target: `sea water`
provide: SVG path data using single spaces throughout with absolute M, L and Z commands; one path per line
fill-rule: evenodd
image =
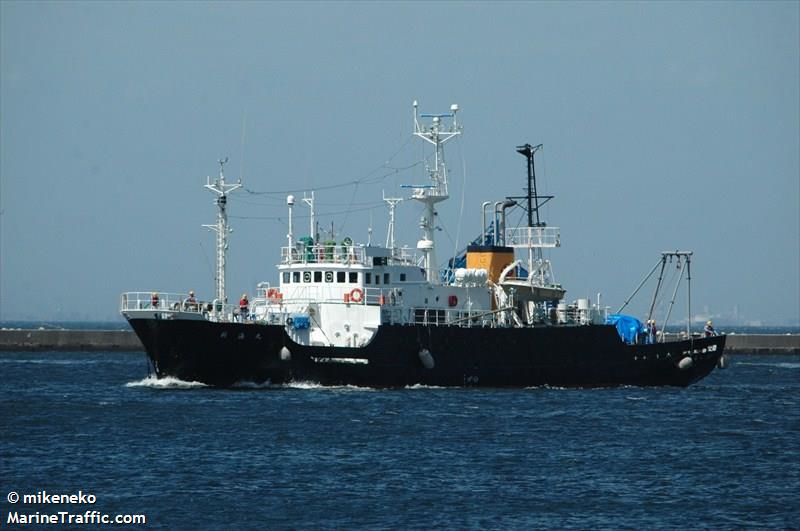
M 283 387 L 245 385 L 224 391 L 193 382 L 149 378 L 143 353 L 26 353 L 0 352 L 0 517 L 5 528 L 11 513 L 145 515 L 148 529 L 468 529 L 605 528 L 653 529 L 716 528 L 797 528 L 800 524 L 800 359 L 795 356 L 732 356 L 729 369 L 718 370 L 690 388 L 552 389 L 445 389 L 420 387 L 392 390 L 318 386 L 312 382 Z M 10 503 L 11 494 L 93 494 L 94 504 Z

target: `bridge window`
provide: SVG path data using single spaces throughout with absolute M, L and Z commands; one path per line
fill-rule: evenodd
M 366 272 L 365 275 L 365 284 L 371 284 L 372 282 L 372 276 L 371 272 Z
M 290 273 L 288 272 L 283 272 L 282 274 L 282 278 L 284 283 L 290 283 Z
M 322 281 L 322 272 L 320 271 L 314 271 L 314 282 L 317 283 L 321 283 Z
M 299 271 L 296 271 L 292 272 L 292 282 L 295 283 L 299 283 L 300 281 L 300 273 Z
M 376 285 L 380 285 L 380 274 L 376 273 L 375 278 L 375 283 Z
M 405 282 L 406 280 L 406 273 L 400 273 L 400 280 L 401 282 Z
M 390 282 L 390 273 L 384 273 L 384 284 L 389 284 Z
M 357 283 L 358 281 L 358 273 L 356 272 L 349 272 L 348 277 L 348 282 L 351 283 Z
M 337 282 L 340 283 L 345 283 L 346 279 L 346 275 L 344 271 L 338 271 L 337 274 Z

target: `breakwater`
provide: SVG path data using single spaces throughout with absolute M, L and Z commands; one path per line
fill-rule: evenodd
M 726 341 L 726 352 L 736 353 L 761 354 L 787 354 L 800 355 L 800 335 L 796 334 L 787 334 L 783 335 L 773 334 L 736 334 L 734 335 L 728 335 Z
M 143 351 L 143 345 L 131 330 L 43 330 L 21 329 L 2 329 L 0 333 L 0 351 L 11 351 L 15 350 L 36 351 Z M 726 352 L 733 353 L 762 354 L 785 354 L 800 355 L 800 334 L 733 334 L 727 336 Z
M 0 350 L 47 351 L 144 351 L 143 347 L 137 336 L 131 330 L 39 330 L 21 329 L 7 330 L 0 330 Z

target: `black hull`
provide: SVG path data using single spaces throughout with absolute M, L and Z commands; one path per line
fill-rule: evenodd
M 625 345 L 612 326 L 551 326 L 531 328 L 474 328 L 410 325 L 383 325 L 366 347 L 352 348 L 298 345 L 291 340 L 282 326 L 183 320 L 130 319 L 130 323 L 141 340 L 159 377 L 171 376 L 186 381 L 197 381 L 216 386 L 229 386 L 238 382 L 283 383 L 295 381 L 314 382 L 324 385 L 350 385 L 374 387 L 400 387 L 416 385 L 443 386 L 527 387 L 538 386 L 570 387 L 657 386 L 687 386 L 707 376 L 717 364 L 723 352 L 726 336 L 721 336 L 649 345 Z M 422 349 L 429 350 L 435 364 L 427 369 L 420 355 Z M 688 356 L 693 360 L 690 367 L 679 368 L 680 361 Z M 283 347 L 289 350 L 289 359 L 280 358 Z

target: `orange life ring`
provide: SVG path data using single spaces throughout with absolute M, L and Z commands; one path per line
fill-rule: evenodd
M 354 288 L 350 293 L 350 300 L 355 303 L 359 303 L 363 301 L 363 299 L 364 293 L 362 289 L 358 288 Z

